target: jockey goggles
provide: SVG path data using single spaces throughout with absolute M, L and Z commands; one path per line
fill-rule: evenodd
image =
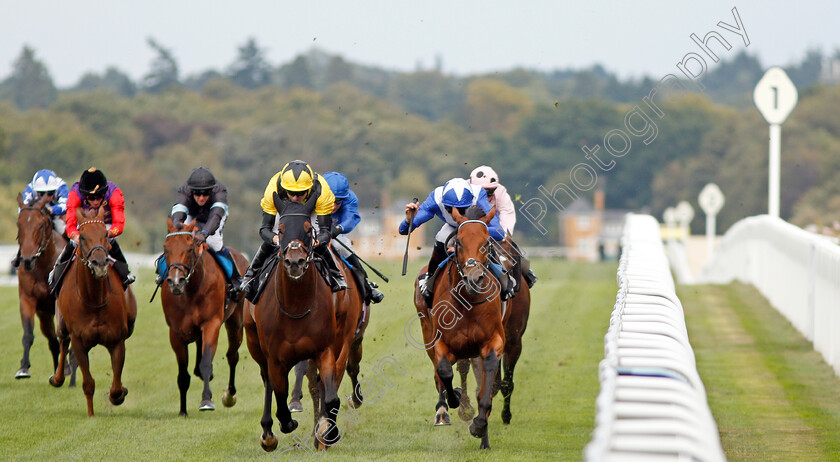
M 210 196 L 211 194 L 211 189 L 192 189 L 192 194 L 196 196 Z

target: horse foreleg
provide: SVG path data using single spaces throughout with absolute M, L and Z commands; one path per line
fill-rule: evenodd
M 506 350 L 503 358 L 504 378 L 501 384 L 501 389 L 504 399 L 504 407 L 501 416 L 504 424 L 509 424 L 512 417 L 510 406 L 512 395 L 514 388 L 514 370 L 522 351 L 521 338 L 516 341 L 506 343 L 505 348 Z
M 314 360 L 307 360 L 302 363 L 306 365 L 305 375 L 306 374 L 310 396 L 312 400 L 313 408 L 313 436 L 319 419 L 325 413 L 322 398 L 324 395 L 323 384 L 320 379 Z
M 293 419 L 287 405 L 288 391 L 288 377 L 289 367 L 284 364 L 269 359 L 268 371 L 270 382 L 273 387 L 277 404 L 277 410 L 276 415 L 280 424 L 280 429 L 282 433 L 287 434 L 295 430 L 299 423 Z
M 230 370 L 229 383 L 228 387 L 224 392 L 222 398 L 222 402 L 225 407 L 231 407 L 236 404 L 236 398 L 235 373 L 239 358 L 238 350 L 242 342 L 243 330 L 243 325 L 241 316 L 237 317 L 237 311 L 225 321 L 228 340 L 228 349 L 226 355 Z
M 176 357 L 178 368 L 177 384 L 179 389 L 180 403 L 179 416 L 188 416 L 186 404 L 187 392 L 190 385 L 191 377 L 188 368 L 188 345 L 184 343 L 178 334 L 174 330 L 170 329 L 170 333 L 169 337 L 171 346 Z
M 435 374 L 435 382 L 436 390 L 438 393 L 438 401 L 435 408 L 434 426 L 444 426 L 451 425 L 451 420 L 448 412 L 448 408 L 446 398 L 447 394 L 443 383 L 436 372 Z
M 364 398 L 358 382 L 358 375 L 360 371 L 360 363 L 362 359 L 363 351 L 363 337 L 358 337 L 353 341 L 348 357 L 347 368 L 347 372 L 350 377 L 353 391 L 351 399 L 348 404 L 354 408 L 357 408 L 361 406 Z
M 323 401 L 324 415 L 317 428 L 315 436 L 316 438 L 315 442 L 320 449 L 324 449 L 337 443 L 342 438 L 335 420 L 340 406 L 340 400 L 338 396 L 335 376 L 336 372 L 336 359 L 333 350 L 329 347 L 322 352 L 318 358 L 318 372 L 323 383 L 324 389 Z
M 499 369 L 499 359 L 494 350 L 491 350 L 483 360 L 481 383 L 479 398 L 479 408 L 478 415 L 473 421 L 469 428 L 471 434 L 477 438 L 481 438 L 480 449 L 490 449 L 487 429 L 489 416 L 492 406 L 492 386 Z
M 202 400 L 199 407 L 199 411 L 211 411 L 215 410 L 215 406 L 212 400 L 212 393 L 210 387 L 210 382 L 213 377 L 212 363 L 217 347 L 218 338 L 221 322 L 215 319 L 202 325 L 202 339 L 203 347 L 201 360 L 199 364 L 201 374 L 204 384 L 202 395 Z
M 264 369 L 261 364 L 261 377 L 262 375 L 265 390 L 264 401 L 264 411 L 260 422 L 263 430 L 260 440 L 261 447 L 268 452 L 274 451 L 278 444 L 278 440 L 271 430 L 273 422 L 271 416 L 271 408 L 273 388 L 265 370 Z
M 62 318 L 58 313 L 57 320 L 57 327 L 56 332 L 60 347 L 59 356 L 59 360 L 53 375 L 49 379 L 49 383 L 55 387 L 60 387 L 63 385 L 65 378 L 65 367 L 67 359 L 68 351 L 70 344 L 70 337 Z M 75 369 L 72 370 L 71 386 L 74 385 L 75 379 Z
M 447 394 L 447 403 L 450 408 L 458 408 L 460 405 L 461 389 L 454 389 L 452 385 L 454 374 L 451 364 L 455 361 L 455 357 L 449 351 L 448 347 L 441 342 L 436 342 L 434 349 L 435 363 L 436 367 L 435 370 L 442 383 Z
M 295 377 L 295 383 L 291 395 L 290 401 L 288 405 L 290 412 L 301 412 L 303 411 L 301 400 L 303 396 L 302 387 L 303 378 L 306 374 L 309 365 L 307 360 L 302 360 L 294 367 Z
M 123 403 L 128 391 L 127 388 L 122 385 L 121 376 L 124 365 L 125 357 L 125 344 L 124 340 L 112 345 L 109 349 L 111 359 L 113 375 L 112 384 L 109 395 L 109 399 L 113 405 L 120 405 Z
M 459 417 L 464 421 L 468 421 L 474 417 L 475 411 L 471 404 L 467 390 L 467 379 L 469 372 L 470 364 L 470 360 L 462 359 L 457 361 L 456 365 L 461 379 L 461 387 L 462 393 L 460 406 L 458 412 Z
M 54 312 L 35 311 L 40 321 L 40 327 L 41 331 L 48 341 L 48 345 L 52 356 L 54 368 L 58 367 L 58 357 L 60 350 L 60 346 L 56 334 L 54 318 Z
M 83 381 L 82 388 L 86 398 L 89 418 L 94 416 L 93 405 L 93 398 L 95 390 L 95 382 L 90 372 L 89 365 L 89 357 L 88 355 L 90 348 L 83 344 L 78 336 L 72 336 L 72 347 L 82 373 Z
M 20 368 L 15 375 L 15 379 L 23 379 L 32 377 L 29 370 L 31 365 L 29 357 L 31 347 L 34 342 L 34 320 L 35 304 L 29 296 L 20 296 L 20 313 L 23 332 L 22 340 L 23 354 L 20 364 Z

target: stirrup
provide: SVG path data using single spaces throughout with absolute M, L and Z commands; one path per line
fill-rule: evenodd
M 375 288 L 371 288 L 371 293 L 370 295 L 371 303 L 376 304 L 376 303 L 380 303 L 384 298 L 384 293 L 379 290 Z

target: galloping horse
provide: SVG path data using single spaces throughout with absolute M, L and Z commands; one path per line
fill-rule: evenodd
M 329 284 L 318 273 L 313 263 L 314 241 L 310 217 L 316 201 L 312 197 L 305 203 L 281 202 L 275 197 L 279 218 L 278 231 L 280 238 L 277 267 L 270 270 L 267 286 L 250 315 L 246 314 L 245 329 L 249 351 L 259 365 L 265 388 L 264 412 L 261 421 L 263 432 L 259 441 L 264 449 L 269 452 L 277 448 L 278 440 L 272 432 L 271 403 L 273 391 L 277 404 L 277 415 L 282 433 L 291 433 L 299 425 L 292 417 L 287 405 L 289 370 L 302 360 L 312 359 L 320 377 L 319 387 L 323 401 L 321 417 L 316 434 L 316 446 L 323 449 L 338 442 L 340 434 L 334 422 L 340 405 L 337 390 L 346 367 L 351 342 L 359 315 L 353 318 L 338 300 L 347 297 L 356 297 L 344 291 L 332 293 Z M 343 336 L 337 327 L 344 324 Z
M 209 383 L 213 376 L 212 361 L 216 351 L 221 324 L 225 324 L 228 337 L 228 350 L 226 355 L 230 369 L 229 384 L 222 397 L 222 403 L 228 408 L 236 404 L 235 369 L 239 359 L 238 349 L 242 341 L 244 296 L 239 301 L 231 300 L 226 304 L 225 276 L 204 244 L 196 246 L 193 239 L 195 224 L 188 224 L 180 232 L 168 218 L 167 223 L 168 232 L 164 241 L 164 254 L 167 266 L 166 281 L 169 290 L 164 290 L 161 295 L 162 306 L 169 330 L 170 344 L 175 354 L 179 370 L 177 380 L 180 393 L 180 415 L 187 416 L 186 397 L 191 378 L 188 369 L 188 343 L 196 342 L 196 361 L 194 374 L 203 380 L 204 387 L 199 410 L 215 410 Z M 240 253 L 229 249 L 241 273 L 247 267 L 247 261 Z
M 81 207 L 76 211 L 79 233 L 79 244 L 75 251 L 75 258 L 69 267 L 58 297 L 58 327 L 57 332 L 61 346 L 58 366 L 55 373 L 49 380 L 51 385 L 59 388 L 65 380 L 64 372 L 67 350 L 72 339 L 72 348 L 83 374 L 83 390 L 86 398 L 89 418 L 93 416 L 93 397 L 95 389 L 95 382 L 90 372 L 88 352 L 96 345 L 104 345 L 110 353 L 113 375 L 109 398 L 114 405 L 121 405 L 128 391 L 122 384 L 121 376 L 125 358 L 125 341 L 133 332 L 137 311 L 136 301 L 132 289 L 123 290 L 122 282 L 116 270 L 109 265 L 108 256 L 110 244 L 107 229 L 103 217 L 102 207 L 85 213 Z
M 499 368 L 499 361 L 505 346 L 505 334 L 502 322 L 499 284 L 487 269 L 487 259 L 490 241 L 487 225 L 495 214 L 495 206 L 486 216 L 480 208 L 471 205 L 463 216 L 454 208 L 451 214 L 458 225 L 454 243 L 454 253 L 436 278 L 433 290 L 433 305 L 430 312 L 415 282 L 414 302 L 421 322 L 427 352 L 435 367 L 435 378 L 439 394 L 439 400 L 436 406 L 435 425 L 449 424 L 448 406 L 456 409 L 460 404 L 460 391 L 452 388 L 453 374 L 452 364 L 458 360 L 479 356 L 482 362 L 482 375 L 480 382 L 478 415 L 470 426 L 470 433 L 481 440 L 480 449 L 489 449 L 488 421 L 492 403 L 492 385 Z
M 503 424 L 509 424 L 512 417 L 510 409 L 511 398 L 514 388 L 514 370 L 522 351 L 522 337 L 526 329 L 530 310 L 530 289 L 525 280 L 524 275 L 520 275 L 520 290 L 507 303 L 503 318 L 503 324 L 505 328 L 505 345 L 503 361 L 504 380 L 501 374 L 497 374 L 493 388 L 493 397 L 501 390 L 504 400 L 504 407 L 501 415 Z M 477 381 L 480 376 L 480 362 L 477 357 L 470 360 L 459 360 L 457 368 L 461 377 L 462 389 L 466 391 L 466 382 L 470 363 Z M 500 253 L 508 258 L 504 265 L 507 271 L 511 271 L 514 264 L 520 264 L 513 259 L 519 254 L 519 250 L 513 243 L 509 235 L 502 243 L 502 249 Z M 464 391 L 458 415 L 465 421 L 471 420 L 473 410 L 469 403 L 468 394 Z
M 47 340 L 53 359 L 53 371 L 57 367 L 60 347 L 55 331 L 54 319 L 55 311 L 55 297 L 51 295 L 47 281 L 49 273 L 62 249 L 66 244 L 66 240 L 54 229 L 51 216 L 45 206 L 52 200 L 52 195 L 44 195 L 36 202 L 25 204 L 20 193 L 17 198 L 20 209 L 17 222 L 17 239 L 20 246 L 22 264 L 18 272 L 18 285 L 21 319 L 23 330 L 23 356 L 15 378 L 21 379 L 30 377 L 30 366 L 29 353 L 34 340 L 34 318 L 37 313 L 41 330 Z

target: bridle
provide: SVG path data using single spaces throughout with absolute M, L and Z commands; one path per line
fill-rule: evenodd
M 193 258 L 189 265 L 180 262 L 170 263 L 167 259 L 167 264 L 166 275 L 168 276 L 173 269 L 177 269 L 186 274 L 185 279 L 185 283 L 188 284 L 197 267 L 199 262 L 200 254 L 195 247 L 195 243 L 194 240 L 191 244 Z M 164 241 L 172 236 L 187 235 L 192 236 L 192 232 L 183 231 L 166 234 Z M 203 271 L 202 273 L 202 280 L 203 278 Z
M 90 261 L 92 254 L 98 250 L 102 250 L 105 254 L 106 262 L 108 257 L 108 250 L 105 246 L 98 244 L 92 247 L 85 253 L 82 250 L 81 241 L 79 244 L 79 253 L 78 257 L 85 265 L 89 271 L 93 271 L 94 264 Z M 76 294 L 79 299 L 85 305 L 97 309 L 104 307 L 109 303 L 111 294 L 110 277 L 106 278 L 108 286 L 107 295 L 104 302 L 98 305 L 95 305 L 87 302 L 82 296 L 79 290 L 78 279 L 75 287 Z M 84 226 L 90 224 L 99 223 L 105 225 L 105 221 L 98 219 L 88 220 L 77 225 L 79 230 Z
M 287 252 L 291 250 L 295 250 L 304 249 L 307 255 L 304 263 L 301 276 L 296 277 L 289 276 L 292 280 L 297 280 L 301 278 L 305 275 L 309 265 L 314 260 L 314 245 L 307 246 L 298 240 L 290 241 L 280 252 L 280 257 L 283 261 Z M 313 279 L 313 293 L 312 300 L 308 308 L 302 314 L 293 314 L 289 313 L 285 310 L 279 297 L 280 290 L 279 283 L 279 277 L 275 277 L 275 298 L 279 311 L 289 318 L 296 319 L 300 319 L 308 315 L 312 310 L 317 299 L 317 277 Z M 309 218 L 311 215 L 299 213 L 291 213 L 282 216 L 281 218 L 287 216 L 303 216 Z M 314 226 L 310 230 L 310 244 L 314 241 L 315 237 Z M 283 271 L 283 269 L 278 269 L 278 271 Z
M 467 280 L 466 271 L 474 268 L 478 268 L 481 270 L 481 274 L 487 277 L 487 273 L 489 269 L 485 263 L 470 257 L 462 267 L 459 257 L 459 249 L 461 246 L 460 239 L 458 239 L 456 234 L 454 246 L 454 261 L 458 276 L 463 280 Z M 487 224 L 480 220 L 467 220 L 458 225 L 458 232 L 465 225 L 469 223 L 478 223 L 487 228 Z M 483 300 L 475 302 L 469 301 L 470 305 L 478 305 L 491 299 L 494 295 L 492 294 Z M 485 244 L 490 241 L 489 236 Z M 451 281 L 449 286 L 453 287 Z M 450 272 L 450 280 L 451 278 L 451 270 Z
M 38 210 L 46 219 L 46 225 L 39 228 L 44 231 L 38 250 L 30 257 L 33 261 L 40 257 L 46 249 L 52 237 L 52 220 L 50 215 L 44 207 L 27 206 L 20 209 L 22 210 Z

